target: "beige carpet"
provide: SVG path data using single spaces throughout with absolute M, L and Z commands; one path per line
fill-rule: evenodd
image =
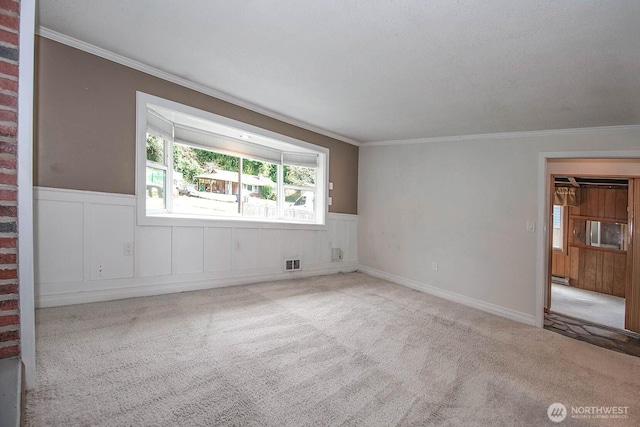
M 222 289 L 37 310 L 38 389 L 27 394 L 27 426 L 317 426 L 332 425 L 395 426 L 449 425 L 456 426 L 524 426 L 555 425 L 548 420 L 547 409 L 555 401 L 567 406 L 628 406 L 627 419 L 578 419 L 567 417 L 560 425 L 637 426 L 640 422 L 640 359 L 606 350 L 547 331 L 513 322 L 358 273 L 353 273 Z

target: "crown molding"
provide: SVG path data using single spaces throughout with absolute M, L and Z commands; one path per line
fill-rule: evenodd
M 228 94 L 194 82 L 110 51 L 41 26 L 35 32 L 40 36 L 83 51 L 150 75 L 224 101 L 283 122 L 356 146 L 360 146 L 360 142 L 315 126 L 272 111 Z
M 548 130 L 534 131 L 512 132 L 467 135 L 440 137 L 431 137 L 411 139 L 367 142 L 360 143 L 360 147 L 389 146 L 451 142 L 463 142 L 476 140 L 490 140 L 516 138 L 530 138 L 546 136 L 557 136 L 583 134 L 591 134 L 615 131 L 636 130 L 640 130 L 640 125 L 622 125 L 620 126 L 612 126 Z

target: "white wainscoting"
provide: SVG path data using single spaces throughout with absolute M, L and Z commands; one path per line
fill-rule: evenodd
M 127 195 L 35 187 L 34 192 L 35 244 L 35 298 L 37 308 L 126 298 L 219 287 L 306 276 L 355 271 L 358 266 L 357 243 L 357 215 L 328 214 L 326 229 L 306 229 L 302 227 L 256 223 L 252 225 L 215 222 L 213 226 L 137 226 L 136 221 L 136 197 Z M 302 271 L 283 272 L 285 258 L 301 258 Z M 341 248 L 344 254 L 342 262 L 331 262 L 331 247 Z M 127 243 L 132 248 L 131 255 L 126 254 Z

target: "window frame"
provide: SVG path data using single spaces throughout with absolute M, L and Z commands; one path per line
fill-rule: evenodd
M 568 216 L 568 206 L 556 205 L 552 205 L 552 219 L 551 226 L 553 231 L 554 228 L 553 223 L 554 211 L 556 206 L 560 208 L 560 247 L 555 247 L 552 238 L 551 246 L 553 251 L 565 254 L 569 253 L 568 252 Z
M 253 228 L 257 227 L 278 228 L 326 229 L 326 221 L 328 213 L 329 161 L 329 149 L 255 126 L 199 109 L 138 91 L 136 95 L 136 179 L 137 221 L 139 225 L 170 226 L 202 226 L 206 227 L 229 226 L 240 228 Z M 166 166 L 165 189 L 165 209 L 148 212 L 146 208 L 146 165 L 155 167 L 156 163 L 147 161 L 146 149 L 147 121 L 147 109 L 149 105 L 160 107 L 231 128 L 235 131 L 255 136 L 263 142 L 253 143 L 272 150 L 275 149 L 267 144 L 270 139 L 283 146 L 288 144 L 292 149 L 303 150 L 309 154 L 317 155 L 316 176 L 316 209 L 314 222 L 304 222 L 288 220 L 281 215 L 284 208 L 279 209 L 279 219 L 247 217 L 194 215 L 174 213 L 169 211 L 173 187 L 173 143 L 185 143 L 176 140 L 172 134 L 171 139 L 164 135 L 151 131 L 149 133 L 157 135 L 165 139 L 165 160 Z M 278 196 L 284 196 L 284 182 L 283 177 L 284 163 L 284 150 L 276 149 L 281 152 L 281 162 L 278 168 Z M 199 148 L 244 158 L 251 158 L 245 154 L 230 152 L 202 144 L 188 144 Z M 236 138 L 229 138 L 242 143 L 244 139 Z M 285 206 L 283 197 L 281 206 Z
M 149 167 L 164 171 L 165 174 L 164 179 L 164 208 L 160 209 L 155 209 L 151 212 L 158 213 L 167 213 L 167 207 L 172 201 L 172 172 L 169 171 L 169 155 L 173 156 L 172 148 L 172 144 L 167 142 L 163 136 L 156 135 L 161 138 L 163 145 L 163 163 L 159 163 L 146 158 L 146 132 L 145 135 L 145 183 L 146 181 L 146 169 Z M 145 210 L 146 208 L 146 192 L 145 194 Z

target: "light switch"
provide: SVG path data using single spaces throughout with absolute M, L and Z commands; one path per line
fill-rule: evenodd
M 535 232 L 535 222 L 533 221 L 527 221 L 526 226 L 526 231 L 529 232 Z

